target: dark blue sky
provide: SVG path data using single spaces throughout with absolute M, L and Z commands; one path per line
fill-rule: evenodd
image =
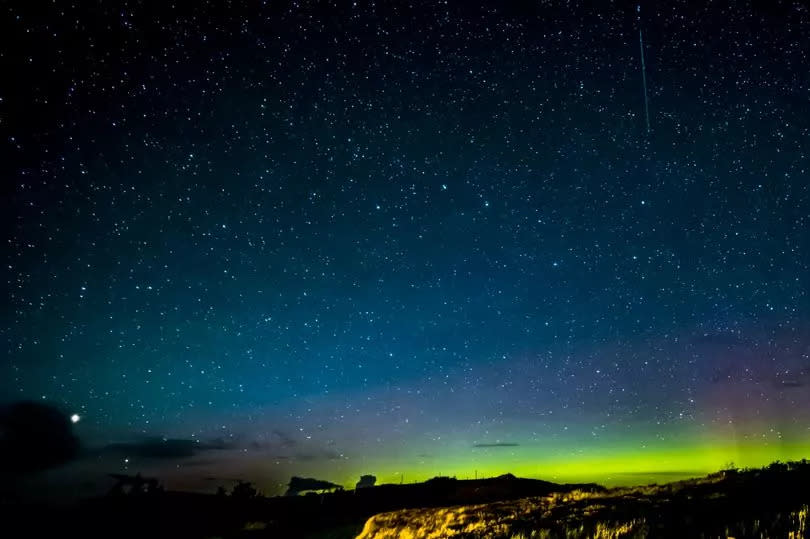
M 140 3 L 28 6 L 13 1 L 2 8 L 8 34 L 0 109 L 4 142 L 7 307 L 2 321 L 7 354 L 0 367 L 2 400 L 43 399 L 81 417 L 75 428 L 86 445 L 114 458 L 75 465 L 95 470 L 146 469 L 165 476 L 183 465 L 182 485 L 226 469 L 263 480 L 266 490 L 296 472 L 345 483 L 361 473 L 422 477 L 472 468 L 551 476 L 566 461 L 581 475 L 598 468 L 589 454 L 615 460 L 615 471 L 656 440 L 662 444 L 641 468 L 648 471 L 685 465 L 665 451 L 671 437 L 684 459 L 711 452 L 699 465 L 793 456 L 807 450 L 810 371 L 810 194 L 808 184 L 810 141 L 809 12 L 799 4 L 736 7 L 615 3 L 592 9 L 570 4 L 395 2 L 155 5 Z M 164 438 L 199 441 L 199 455 L 165 459 L 118 454 Z M 644 32 L 651 131 L 645 129 L 638 29 Z M 500 450 L 475 445 L 515 443 Z

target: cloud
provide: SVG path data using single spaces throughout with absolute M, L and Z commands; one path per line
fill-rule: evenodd
M 497 448 L 512 447 L 516 447 L 521 444 L 515 443 L 498 442 L 496 443 L 480 443 L 472 445 L 475 448 Z
M 280 430 L 276 429 L 272 431 L 273 437 L 272 441 L 285 448 L 290 448 L 299 444 L 292 436 L 287 434 Z
M 323 461 L 337 461 L 346 458 L 332 447 L 319 447 L 312 444 L 303 444 L 281 431 L 273 430 L 271 440 L 248 440 L 243 437 L 228 439 L 216 438 L 204 442 L 192 439 L 177 439 L 161 437 L 151 437 L 109 444 L 89 455 L 114 455 L 118 457 L 137 458 L 155 460 L 181 460 L 194 458 L 193 463 L 202 462 L 203 454 L 209 455 L 213 452 L 223 450 L 249 449 L 253 453 L 265 454 L 269 460 L 304 463 Z M 209 462 L 211 458 L 206 457 L 204 462 Z
M 287 455 L 274 455 L 272 458 L 276 460 L 292 462 L 298 461 L 303 462 L 310 462 L 322 460 L 327 460 L 331 461 L 340 460 L 344 458 L 341 454 L 331 450 L 325 449 L 326 450 L 311 452 L 297 452 Z
M 803 387 L 806 385 L 803 381 L 796 379 L 783 379 L 777 381 L 776 386 L 783 388 L 796 388 Z
M 109 444 L 103 448 L 102 453 L 117 453 L 149 459 L 180 459 L 189 458 L 205 451 L 230 449 L 230 445 L 220 439 L 205 443 L 195 440 L 183 439 L 147 438 L 139 441 Z
M 299 441 L 294 438 L 294 436 L 278 429 L 273 429 L 270 436 L 252 440 L 246 445 L 253 450 L 267 450 L 290 449 L 294 448 L 300 445 Z
M 337 460 L 341 460 L 343 457 L 337 452 L 329 449 L 325 449 L 314 453 L 299 453 L 294 455 L 295 459 L 303 461 L 328 460 L 332 461 Z
M 305 443 L 296 439 L 293 435 L 279 429 L 273 429 L 269 439 L 253 439 L 245 445 L 253 451 L 264 451 L 274 460 L 293 462 L 293 461 L 308 462 L 326 460 L 331 461 L 340 460 L 345 458 L 340 452 L 334 449 L 337 444 L 332 440 L 327 441 L 325 447 L 319 447 L 312 443 Z
M 785 388 L 785 389 L 805 387 L 810 381 L 810 368 L 800 368 L 798 369 L 786 369 L 777 373 L 773 380 L 775 386 L 779 388 Z
M 24 475 L 63 465 L 77 458 L 80 450 L 79 440 L 73 433 L 70 418 L 57 408 L 43 403 L 30 401 L 20 401 L 0 407 L 0 472 L 14 476 Z

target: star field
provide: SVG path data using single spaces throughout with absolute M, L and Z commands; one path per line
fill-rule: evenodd
M 7 353 L 0 367 L 0 398 L 47 401 L 80 418 L 73 427 L 92 454 L 57 474 L 149 471 L 182 488 L 213 489 L 206 476 L 251 478 L 272 493 L 294 473 L 351 484 L 363 473 L 376 473 L 384 482 L 487 472 L 632 483 L 637 474 L 709 472 L 729 461 L 750 465 L 807 456 L 810 446 L 810 83 L 810 12 L 797 2 L 739 7 L 618 3 L 592 8 L 560 3 L 336 2 L 154 4 L 127 2 L 3 6 L 5 80 L 0 88 L 8 297 L 2 327 Z M 645 127 L 638 30 L 643 32 L 651 129 Z M 171 440 L 193 440 L 193 449 L 165 455 L 144 450 Z

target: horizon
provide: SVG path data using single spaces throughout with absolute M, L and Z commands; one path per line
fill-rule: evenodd
M 582 475 L 557 477 L 552 475 L 535 476 L 525 476 L 507 472 L 481 476 L 476 469 L 471 476 L 464 476 L 436 474 L 405 481 L 403 476 L 391 476 L 391 481 L 375 477 L 375 484 L 370 487 L 424 484 L 429 480 L 441 478 L 463 481 L 495 480 L 509 474 L 516 479 L 539 480 L 564 485 L 597 485 L 608 489 L 619 488 L 628 488 L 655 485 L 659 486 L 697 479 L 703 479 L 717 473 L 731 469 L 741 472 L 764 469 L 775 463 L 807 462 L 807 457 L 793 459 L 778 460 L 762 464 L 740 466 L 733 462 L 727 462 L 722 466 L 712 470 L 666 470 L 635 472 L 618 472 L 599 475 Z M 41 489 L 44 485 L 54 486 L 55 484 L 41 478 L 29 478 L 22 491 L 30 495 L 30 500 L 67 503 L 76 502 L 94 497 L 109 495 L 110 490 L 115 483 L 108 475 L 106 485 L 92 493 L 74 491 L 72 496 L 66 496 L 58 491 L 43 493 Z M 207 478 L 222 480 L 212 482 L 212 489 L 185 488 L 181 485 L 173 487 L 157 478 L 160 486 L 168 492 L 214 495 L 219 487 L 224 487 L 226 492 L 240 481 L 252 485 L 261 497 L 285 497 L 286 483 L 269 491 L 248 478 Z M 334 482 L 343 491 L 353 491 L 356 487 L 356 480 L 342 483 Z M 147 475 L 134 471 L 130 476 L 139 475 L 145 479 L 150 479 Z M 292 496 L 300 496 L 309 491 L 303 490 Z M 611 481 L 613 475 L 620 477 Z M 600 481 L 599 476 L 608 479 Z
M 372 471 L 348 477 L 330 477 L 328 472 L 317 474 L 315 478 L 335 483 L 346 490 L 353 490 L 361 475 L 370 474 L 376 476 L 376 486 L 421 483 L 437 477 L 446 477 L 460 480 L 493 479 L 510 473 L 518 478 L 548 481 L 560 484 L 597 484 L 608 488 L 642 486 L 653 484 L 663 484 L 702 477 L 731 468 L 743 470 L 763 468 L 774 462 L 798 462 L 807 459 L 810 454 L 810 443 L 782 453 L 782 458 L 768 460 L 767 453 L 746 451 L 744 461 L 724 460 L 730 454 L 721 452 L 696 463 L 691 455 L 682 455 L 674 460 L 671 452 L 661 460 L 630 458 L 632 462 L 642 463 L 637 467 L 627 466 L 628 459 L 598 459 L 584 463 L 569 460 L 555 464 L 520 466 L 501 470 L 497 465 L 469 470 L 454 468 L 433 471 L 424 469 L 411 475 L 400 473 L 378 474 Z M 196 474 L 189 477 L 179 473 L 169 473 L 162 477 L 153 475 L 162 468 L 144 472 L 132 467 L 126 474 L 154 477 L 169 491 L 207 494 L 214 494 L 219 486 L 229 489 L 239 481 L 250 482 L 263 496 L 283 496 L 291 476 L 309 477 L 305 474 L 292 474 L 283 482 L 268 482 L 245 475 L 238 477 L 200 477 Z M 68 474 L 69 480 L 53 478 L 52 474 L 66 473 L 64 469 L 29 478 L 23 490 L 29 493 L 37 492 L 46 486 L 54 491 L 44 497 L 55 501 L 65 497 L 75 500 L 107 494 L 115 482 L 106 472 L 96 475 L 86 473 Z M 650 468 L 651 463 L 664 462 L 683 468 Z M 92 480 L 96 486 L 93 490 L 77 488 Z M 64 490 L 70 491 L 69 497 L 63 494 Z M 685 465 L 693 465 L 690 470 Z

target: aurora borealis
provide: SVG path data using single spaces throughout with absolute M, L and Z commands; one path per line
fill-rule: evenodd
M 741 467 L 810 456 L 810 32 L 810 12 L 798 3 L 738 7 L 613 3 L 594 8 L 555 2 L 255 2 L 127 3 L 5 3 L 4 81 L 0 87 L 7 297 L 2 326 L 6 355 L 0 366 L 0 401 L 37 400 L 79 416 L 73 427 L 85 450 L 80 458 L 39 478 L 53 485 L 102 484 L 107 472 L 155 474 L 171 488 L 211 491 L 234 478 L 252 479 L 265 493 L 278 494 L 292 475 L 311 476 L 350 486 L 364 473 L 388 482 L 507 473 L 552 480 L 634 484 L 705 474 L 732 462 Z M 638 31 L 643 30 L 651 129 L 645 127 Z

